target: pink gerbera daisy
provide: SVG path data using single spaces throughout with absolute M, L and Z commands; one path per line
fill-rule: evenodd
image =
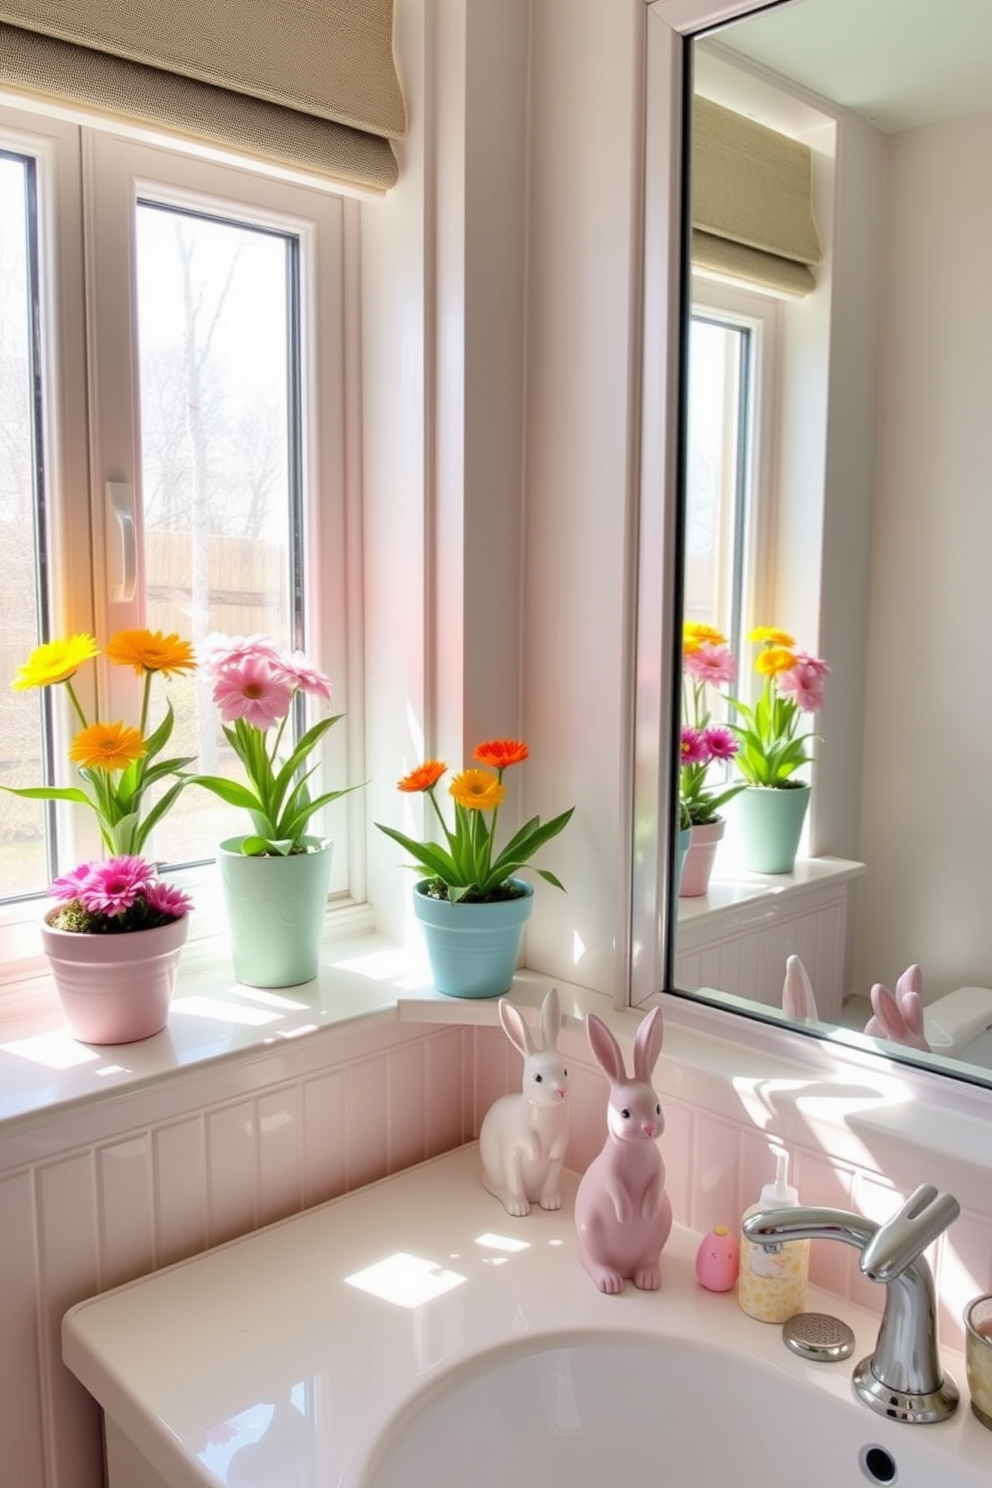
M 160 880 L 156 880 L 147 886 L 143 894 L 150 910 L 179 919 L 192 909 L 193 903 L 191 897 L 179 889 Z
M 276 667 L 281 665 L 280 652 L 270 636 L 257 634 L 245 637 L 239 636 L 232 637 L 221 633 L 212 632 L 198 649 L 198 660 L 200 667 L 216 677 L 228 667 L 237 665 L 250 657 L 263 658 Z
M 328 703 L 331 701 L 332 685 L 328 677 L 309 662 L 302 651 L 297 651 L 291 654 L 283 654 L 280 659 L 281 664 L 291 683 L 306 693 L 315 696 Z
M 94 863 L 86 880 L 80 887 L 78 897 L 88 912 L 113 916 L 122 914 L 133 905 L 138 895 L 145 892 L 153 880 L 153 870 L 143 858 L 133 855 L 122 855 L 110 859 L 103 863 Z
M 708 750 L 704 732 L 683 724 L 681 730 L 680 761 L 682 766 L 707 763 L 711 757 Z
M 88 880 L 94 865 L 91 861 L 80 865 L 66 874 L 55 879 L 51 886 L 50 892 L 52 896 L 62 901 L 67 902 L 77 898 Z
M 686 672 L 700 682 L 716 685 L 725 682 L 732 682 L 736 675 L 736 659 L 727 644 L 704 641 L 684 656 L 684 668 Z
M 739 747 L 738 741 L 727 727 L 719 726 L 709 726 L 705 731 L 705 740 L 711 758 L 717 760 L 727 760 L 732 758 L 737 754 Z
M 822 707 L 824 699 L 823 675 L 819 670 L 802 661 L 789 671 L 780 673 L 776 679 L 778 690 L 783 697 L 791 698 L 802 711 L 815 712 Z
M 278 660 L 274 662 L 261 655 L 251 655 L 225 666 L 217 676 L 213 691 L 213 697 L 226 724 L 242 719 L 249 725 L 265 730 L 285 718 L 291 705 L 293 688 Z

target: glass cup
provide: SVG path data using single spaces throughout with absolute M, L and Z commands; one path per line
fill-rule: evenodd
M 971 1410 L 984 1425 L 992 1430 L 992 1295 L 983 1295 L 973 1300 L 965 1310 L 966 1342 L 965 1350 L 967 1382 L 971 1397 Z

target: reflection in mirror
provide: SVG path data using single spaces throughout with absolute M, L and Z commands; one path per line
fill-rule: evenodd
M 712 730 L 714 750 L 683 734 L 683 796 L 691 809 L 708 794 L 719 822 L 708 882 L 689 851 L 673 918 L 675 987 L 735 1009 L 810 1026 L 789 957 L 800 959 L 821 1031 L 967 1076 L 992 1082 L 992 864 L 986 742 L 992 726 L 986 563 L 992 544 L 984 438 L 992 376 L 992 297 L 987 288 L 987 246 L 992 235 L 992 7 L 982 0 L 909 7 L 896 0 L 792 0 L 689 40 L 693 97 L 687 143 L 692 221 L 686 340 L 682 583 L 685 630 L 681 721 L 696 735 Z M 793 869 L 778 826 L 771 847 L 751 843 L 754 802 L 791 810 L 799 840 Z M 778 769 L 774 787 L 738 788 Z

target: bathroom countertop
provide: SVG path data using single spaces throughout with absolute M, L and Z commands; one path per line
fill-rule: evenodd
M 255 1487 L 360 1488 L 368 1455 L 410 1411 L 411 1402 L 481 1354 L 567 1334 L 577 1341 L 603 1329 L 713 1343 L 741 1351 L 743 1369 L 751 1359 L 796 1374 L 865 1414 L 866 1435 L 879 1439 L 917 1429 L 881 1421 L 851 1398 L 850 1365 L 807 1364 L 785 1349 L 779 1328 L 755 1322 L 740 1313 L 734 1293 L 707 1293 L 696 1282 L 693 1263 L 698 1237 L 676 1225 L 662 1257 L 662 1290 L 607 1296 L 598 1292 L 577 1261 L 571 1209 L 577 1179 L 565 1174 L 563 1209 L 512 1220 L 480 1184 L 477 1145 L 471 1145 L 73 1307 L 63 1322 L 63 1358 L 124 1436 L 169 1488 L 192 1488 L 249 1482 Z M 931 1439 L 985 1470 L 989 1460 L 989 1436 L 967 1411 L 963 1360 L 945 1352 L 945 1364 L 962 1388 L 962 1407 L 951 1421 L 925 1429 Z M 809 1309 L 839 1312 L 856 1331 L 856 1361 L 874 1347 L 878 1317 L 810 1287 Z

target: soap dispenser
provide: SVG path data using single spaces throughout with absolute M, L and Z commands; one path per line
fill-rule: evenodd
M 763 1322 L 782 1323 L 804 1310 L 809 1258 L 809 1240 L 795 1240 L 764 1247 L 743 1237 L 741 1244 L 738 1298 L 741 1309 L 751 1317 Z M 796 1189 L 787 1183 L 788 1153 L 781 1149 L 776 1156 L 776 1180 L 763 1186 L 759 1200 L 744 1211 L 743 1220 L 758 1212 L 797 1205 L 799 1201 Z

